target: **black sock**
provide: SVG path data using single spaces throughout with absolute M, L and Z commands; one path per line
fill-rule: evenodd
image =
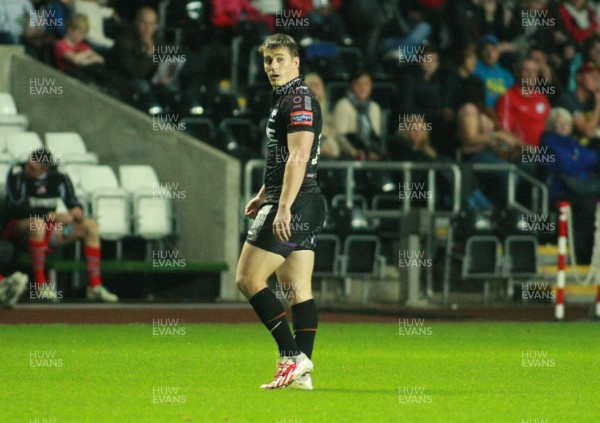
M 316 306 L 314 299 L 311 299 L 295 305 L 291 307 L 294 332 L 294 337 L 299 349 L 306 354 L 308 358 L 311 358 L 318 324 L 318 318 Z
M 298 355 L 300 351 L 294 339 L 287 320 L 285 310 L 281 302 L 276 297 L 274 293 L 269 288 L 265 288 L 254 295 L 249 301 L 252 306 L 259 317 L 276 341 L 281 356 L 286 356 L 288 357 Z

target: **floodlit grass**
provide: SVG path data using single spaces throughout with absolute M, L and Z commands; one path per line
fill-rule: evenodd
M 600 325 L 593 323 L 429 323 L 409 321 L 402 326 L 391 324 L 322 324 L 319 329 L 314 356 L 313 391 L 282 390 L 264 391 L 258 386 L 271 380 L 275 373 L 276 349 L 266 330 L 260 324 L 178 324 L 158 333 L 148 325 L 30 325 L 0 326 L 0 422 L 7 422 L 131 422 L 437 422 L 600 422 Z M 407 331 L 408 325 L 424 325 Z

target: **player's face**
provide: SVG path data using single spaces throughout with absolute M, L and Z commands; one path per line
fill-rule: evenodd
M 36 179 L 40 177 L 45 174 L 48 170 L 48 166 L 44 164 L 29 160 L 24 167 L 24 173 L 27 178 L 32 179 Z
M 264 50 L 263 57 L 264 70 L 273 88 L 281 87 L 299 75 L 299 57 L 292 57 L 288 49 L 281 47 L 282 48 L 268 49 Z
M 372 88 L 372 82 L 371 78 L 367 75 L 362 75 L 361 77 L 352 82 L 351 87 L 352 91 L 359 101 L 363 102 L 368 100 L 371 94 Z

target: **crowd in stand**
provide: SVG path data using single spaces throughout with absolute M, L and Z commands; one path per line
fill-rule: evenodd
M 582 261 L 589 260 L 592 242 L 593 213 L 600 188 L 595 172 L 598 164 L 600 113 L 600 1 L 586 0 L 328 0 L 218 0 L 197 2 L 195 12 L 187 1 L 131 0 L 7 0 L 0 5 L 0 43 L 23 43 L 31 55 L 152 113 L 173 110 L 199 96 L 212 97 L 229 89 L 234 52 L 232 40 L 240 35 L 244 48 L 238 67 L 247 73 L 251 48 L 270 32 L 285 32 L 294 36 L 302 47 L 302 63 L 307 82 L 321 100 L 324 122 L 321 156 L 326 160 L 403 160 L 449 162 L 464 164 L 512 163 L 549 186 L 552 207 L 556 200 L 566 199 L 574 203 L 577 244 Z M 465 206 L 493 214 L 507 206 L 507 173 L 474 175 L 464 170 L 471 182 L 464 200 Z M 252 104 L 250 94 L 261 82 L 249 83 L 242 77 L 232 94 L 235 104 Z M 346 81 L 347 90 L 334 98 L 331 82 Z M 380 83 L 393 84 L 386 97 L 374 92 Z M 242 108 L 238 115 L 257 119 L 264 114 Z M 174 54 L 187 60 L 157 60 L 157 56 Z M 375 189 L 389 190 L 389 180 L 377 180 Z M 349 61 L 344 54 L 353 53 Z

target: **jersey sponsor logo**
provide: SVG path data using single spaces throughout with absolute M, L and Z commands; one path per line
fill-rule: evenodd
M 313 112 L 304 110 L 302 111 L 298 111 L 290 113 L 291 126 L 312 126 L 313 122 Z

